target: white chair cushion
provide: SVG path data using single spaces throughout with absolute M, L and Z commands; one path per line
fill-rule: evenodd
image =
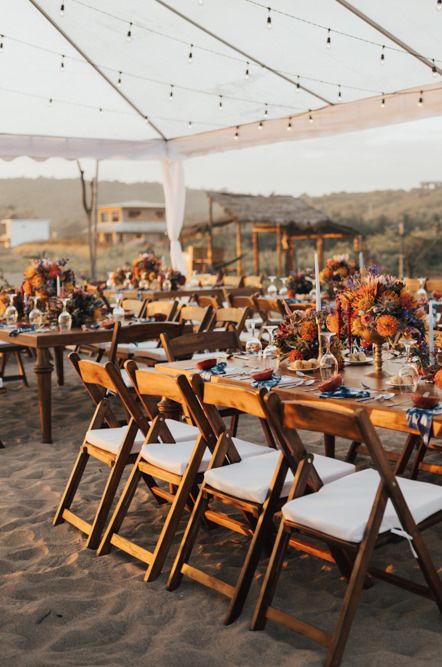
M 234 464 L 209 470 L 205 474 L 205 481 L 213 488 L 238 498 L 262 504 L 266 499 L 278 460 L 281 455 L 279 451 L 273 451 L 260 457 L 247 460 Z M 351 474 L 356 469 L 354 465 L 336 459 L 315 455 L 314 460 L 315 467 L 324 484 L 328 483 L 342 476 Z M 287 497 L 293 481 L 293 475 L 289 469 L 280 497 Z
M 355 543 L 361 542 L 380 480 L 378 472 L 368 468 L 323 487 L 316 493 L 290 501 L 281 509 L 286 519 L 317 530 L 340 539 Z M 397 478 L 399 485 L 415 521 L 419 523 L 436 512 L 442 509 L 442 486 L 408 479 Z M 381 533 L 402 526 L 390 500 L 387 504 L 380 530 Z
M 150 340 L 144 341 L 138 343 L 118 344 L 118 351 L 124 352 L 132 354 L 135 354 L 139 352 L 155 350 L 158 348 L 158 340 Z
M 179 475 L 183 475 L 187 466 L 195 444 L 195 440 L 173 444 L 149 444 L 143 445 L 141 452 L 141 456 L 148 462 L 160 468 Z M 245 458 L 252 457 L 262 458 L 268 450 L 267 446 L 258 445 L 236 438 L 232 438 L 241 456 Z M 198 472 L 204 472 L 207 468 L 211 459 L 212 455 L 209 449 L 206 449 L 201 462 Z
M 120 427 L 89 430 L 86 435 L 87 442 L 103 450 L 116 454 L 121 445 L 127 429 L 127 425 Z M 189 424 L 170 419 L 166 419 L 165 421 L 176 443 L 185 442 L 191 440 L 193 444 L 199 434 L 198 428 Z M 143 433 L 139 430 L 137 433 L 134 444 L 132 449 L 132 453 L 138 453 L 145 440 Z

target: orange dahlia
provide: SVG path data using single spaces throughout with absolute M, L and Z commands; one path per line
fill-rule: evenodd
M 310 321 L 306 321 L 301 324 L 300 329 L 300 333 L 302 338 L 306 341 L 311 341 L 316 339 L 318 335 L 317 327 L 315 323 Z
M 365 328 L 362 323 L 360 318 L 356 318 L 352 319 L 351 327 L 352 333 L 355 336 L 362 336 L 365 330 Z
M 294 349 L 289 353 L 288 358 L 289 361 L 292 362 L 303 359 L 303 355 L 301 351 L 296 349 Z
M 337 334 L 339 330 L 339 319 L 337 314 L 336 313 L 332 313 L 330 314 L 329 314 L 326 320 L 326 324 L 329 331 L 333 333 Z
M 407 289 L 402 289 L 399 297 L 400 305 L 405 308 L 411 308 L 415 307 L 416 303 L 415 299 L 414 298 Z
M 379 317 L 376 324 L 376 329 L 380 336 L 385 337 L 390 337 L 394 336 L 397 332 L 399 324 L 397 319 L 394 316 L 385 314 Z
M 394 292 L 390 290 L 386 290 L 381 296 L 380 299 L 382 303 L 386 306 L 392 307 L 396 307 L 400 303 L 398 295 Z

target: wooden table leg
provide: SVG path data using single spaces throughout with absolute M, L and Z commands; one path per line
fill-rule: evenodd
M 409 434 L 406 439 L 401 453 L 396 466 L 395 473 L 397 475 L 403 475 L 408 464 L 411 456 L 415 448 L 419 446 L 422 441 L 419 435 L 415 434 Z
M 158 409 L 162 416 L 166 419 L 170 419 L 181 420 L 181 405 L 169 399 L 163 398 L 158 404 Z
M 41 433 L 43 443 L 52 443 L 51 397 L 51 376 L 53 367 L 49 359 L 49 350 L 45 348 L 37 348 L 37 357 L 34 369 L 37 380 Z
M 335 439 L 334 435 L 324 434 L 324 442 L 325 454 L 326 456 L 331 458 L 335 458 Z
M 64 368 L 63 351 L 63 347 L 55 347 L 54 349 L 55 365 L 57 378 L 57 382 L 59 386 L 64 386 Z

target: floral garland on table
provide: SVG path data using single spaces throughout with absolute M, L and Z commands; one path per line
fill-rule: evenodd
M 134 287 L 138 287 L 141 280 L 153 282 L 151 281 L 158 279 L 161 269 L 161 260 L 153 253 L 143 253 L 134 259 L 132 263 L 132 283 Z
M 102 319 L 106 310 L 106 306 L 104 302 L 97 294 L 88 292 L 80 288 L 76 288 L 69 296 L 67 307 L 72 316 L 72 323 L 74 327 L 79 327 L 90 322 L 95 322 Z
M 44 301 L 52 297 L 57 296 L 57 278 L 58 278 L 62 289 L 66 292 L 73 291 L 75 284 L 75 274 L 71 269 L 66 267 L 68 260 L 63 258 L 55 260 L 45 259 L 34 260 L 24 271 L 24 279 L 21 288 L 25 296 L 32 296 Z
M 352 260 L 349 260 L 347 255 L 341 255 L 328 259 L 324 268 L 320 273 L 320 281 L 324 288 L 328 293 L 330 297 L 333 297 L 336 291 L 343 287 L 344 282 L 359 271 L 357 264 Z
M 333 331 L 330 327 L 331 322 L 330 317 L 331 313 L 326 310 L 317 312 L 314 308 L 303 311 L 295 311 L 282 320 L 275 335 L 275 345 L 280 349 L 282 353 L 288 353 L 288 357 L 289 361 L 316 359 L 319 357 L 320 351 L 319 331 Z M 337 337 L 333 337 L 331 344 L 331 350 L 338 360 L 342 357 L 341 344 Z
M 289 276 L 287 282 L 287 294 L 289 298 L 295 298 L 297 294 L 304 295 L 310 293 L 313 288 L 313 281 L 311 277 L 307 272 L 301 272 L 295 273 L 291 272 Z
M 416 345 L 412 351 L 419 356 L 421 366 L 425 367 L 429 364 L 428 346 L 426 340 L 425 318 L 426 314 L 425 309 L 419 306 L 416 299 L 406 287 L 403 281 L 393 276 L 379 274 L 376 267 L 370 267 L 365 277 L 351 279 L 339 297 L 344 312 L 350 338 L 354 337 L 366 343 L 381 343 L 389 340 L 394 347 L 403 337 L 416 340 Z

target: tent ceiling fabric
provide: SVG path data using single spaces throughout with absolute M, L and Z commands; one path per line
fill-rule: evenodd
M 171 159 L 289 139 L 295 140 L 413 120 L 442 113 L 442 88 L 439 74 L 434 78 L 431 70 L 334 0 L 276 0 L 272 3 L 247 0 L 169 0 L 171 6 L 250 55 L 250 61 L 153 0 L 36 0 L 42 8 L 118 88 L 113 90 L 28 0 L 0 0 L 2 44 L 0 51 L 1 95 L 0 155 L 9 158 L 25 154 L 40 160 L 49 157 L 95 157 L 101 159 Z M 442 67 L 441 12 L 436 12 L 436 0 L 354 0 L 353 5 L 438 66 Z M 255 58 L 333 103 L 324 107 L 324 102 L 253 62 Z M 164 142 L 153 128 L 142 119 L 144 113 L 169 141 Z M 138 115 L 119 94 L 120 89 L 142 112 Z M 268 5 L 271 9 L 272 29 L 267 29 Z M 424 89 L 424 105 L 418 106 L 419 92 Z M 292 132 L 287 132 L 288 118 L 292 117 Z M 308 122 L 311 109 L 314 123 Z

